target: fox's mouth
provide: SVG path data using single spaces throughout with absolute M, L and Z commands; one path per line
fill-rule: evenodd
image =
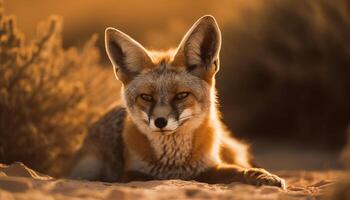
M 177 129 L 173 130 L 158 130 L 152 132 L 163 133 L 171 133 L 176 131 Z
M 184 124 L 191 119 L 189 118 L 182 120 L 178 122 L 178 126 L 174 129 L 173 130 L 167 129 L 163 129 L 155 130 L 152 132 L 155 132 L 165 134 L 169 134 L 175 132 Z
M 179 124 L 176 128 L 172 129 L 161 129 L 153 130 L 152 132 L 164 134 L 170 134 L 175 132 L 179 129 L 181 125 Z
M 199 117 L 199 114 L 188 114 L 190 115 L 183 116 L 176 120 L 174 118 L 168 118 L 168 123 L 169 124 L 164 127 L 158 127 L 156 126 L 154 121 L 150 118 L 146 119 L 143 119 L 143 122 L 149 127 L 151 132 L 154 133 L 163 134 L 161 135 L 166 135 L 174 133 L 183 127 L 186 123 L 190 123 L 191 120 Z M 170 120 L 171 123 L 169 123 Z
M 190 115 L 192 116 L 188 116 L 183 118 L 178 121 L 178 126 L 174 129 L 173 130 L 167 129 L 163 129 L 155 130 L 152 132 L 155 132 L 165 134 L 169 134 L 175 132 L 187 122 L 195 116 L 197 115 Z

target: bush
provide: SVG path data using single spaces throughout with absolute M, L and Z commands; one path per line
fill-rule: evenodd
M 346 127 L 350 120 L 350 91 L 350 53 L 350 4 L 348 0 L 329 1 L 325 0 L 305 1 L 283 0 L 285 1 L 269 0 L 258 9 L 252 11 L 248 10 L 242 12 L 242 19 L 238 24 L 223 29 L 222 71 L 219 75 L 219 91 L 222 96 L 224 117 L 241 136 L 254 135 L 269 139 L 294 139 L 299 143 L 311 144 L 317 141 L 324 146 L 340 148 L 344 144 Z M 230 76 L 220 76 L 220 74 L 230 74 Z
M 95 48 L 96 36 L 91 38 L 80 51 L 76 48 L 63 49 L 61 40 L 62 22 L 58 17 L 51 17 L 49 21 L 38 25 L 38 37 L 29 41 L 18 29 L 13 16 L 5 16 L 0 2 L 0 138 L 0 162 L 9 163 L 16 161 L 21 161 L 35 169 L 53 175 L 59 175 L 70 157 L 74 152 L 81 142 L 87 127 L 98 115 L 103 107 L 113 102 L 110 93 L 118 93 L 117 83 L 114 88 L 108 85 L 113 78 L 113 73 L 107 73 L 99 64 L 99 51 Z

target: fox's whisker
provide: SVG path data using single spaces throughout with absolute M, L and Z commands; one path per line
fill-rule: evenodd
M 180 122 L 187 119 L 192 118 L 194 118 L 198 116 L 200 114 L 194 114 L 186 116 L 185 116 L 181 118 L 180 117 L 178 121 L 180 121 Z

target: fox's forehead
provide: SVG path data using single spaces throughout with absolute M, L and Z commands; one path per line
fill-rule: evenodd
M 141 93 L 145 93 L 150 94 L 157 96 L 164 95 L 169 95 L 174 94 L 180 92 L 190 92 L 194 94 L 200 98 L 204 92 L 210 87 L 207 83 L 198 77 L 188 72 L 185 66 L 180 62 L 174 63 L 174 56 L 176 53 L 176 49 L 170 49 L 166 51 L 147 51 L 148 55 L 152 58 L 153 66 L 149 66 L 145 68 L 145 69 L 126 85 L 125 92 L 130 96 L 135 96 Z
M 203 86 L 202 80 L 190 74 L 184 70 L 178 71 L 172 69 L 168 66 L 163 65 L 158 68 L 141 75 L 135 78 L 134 83 L 140 90 L 144 90 L 152 92 L 158 92 L 166 90 L 167 91 L 174 92 L 180 90 L 200 90 Z
M 173 66 L 171 62 L 162 61 L 153 69 L 140 74 L 133 79 L 126 87 L 126 92 L 130 94 L 136 95 L 142 93 L 147 93 L 155 95 L 174 93 L 183 92 L 191 92 L 200 97 L 202 93 L 209 87 L 207 83 L 199 78 L 187 72 L 185 68 L 181 69 L 175 69 L 179 66 Z
M 172 48 L 164 51 L 152 50 L 147 50 L 147 53 L 150 57 L 154 65 L 158 66 L 159 65 L 162 63 L 171 63 L 173 60 L 176 53 L 176 49 Z

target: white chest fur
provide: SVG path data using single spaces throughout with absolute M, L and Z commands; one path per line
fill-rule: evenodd
M 141 156 L 133 153 L 131 153 L 131 160 L 129 160 L 128 165 L 129 170 L 135 170 L 152 176 L 157 179 L 189 179 L 197 175 L 206 169 L 210 167 L 215 165 L 215 163 L 210 157 L 210 155 L 203 155 L 193 159 L 193 133 L 180 134 L 182 133 L 174 133 L 176 134 L 164 135 L 154 135 L 149 138 L 152 147 L 154 151 L 156 156 L 156 160 L 150 163 L 142 160 Z

